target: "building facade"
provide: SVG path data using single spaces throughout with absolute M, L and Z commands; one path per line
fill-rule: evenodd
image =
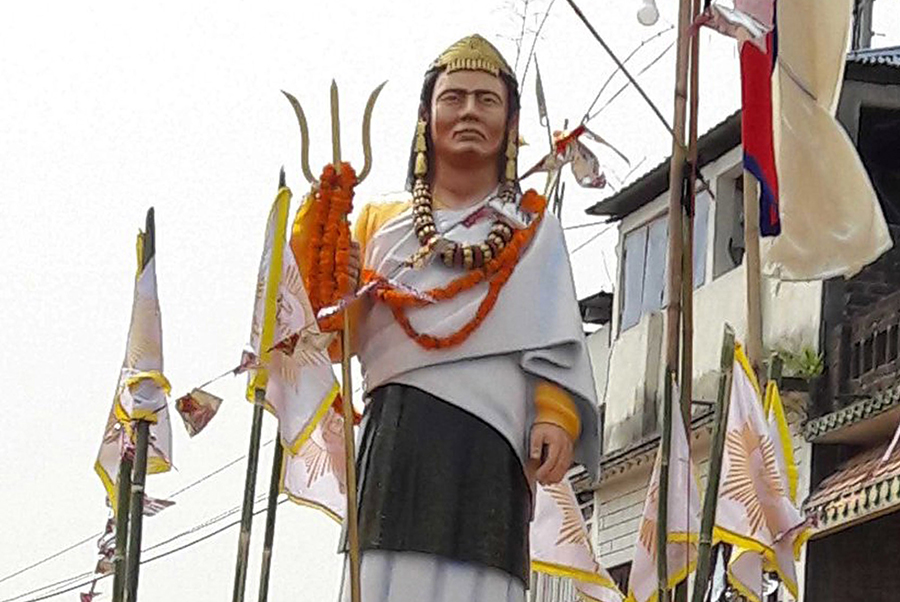
M 896 246 L 852 278 L 800 284 L 762 278 L 763 342 L 767 355 L 777 354 L 785 360 L 784 397 L 800 471 L 798 498 L 814 522 L 814 536 L 804 551 L 799 570 L 801 598 L 817 602 L 856 600 L 875 602 L 900 599 L 897 572 L 884 565 L 897 559 L 879 561 L 863 551 L 854 559 L 848 551 L 872 546 L 872 535 L 900 528 L 900 451 L 880 462 L 900 418 L 900 209 L 900 48 L 850 53 L 837 116 L 857 148 L 876 190 Z M 601 481 L 595 486 L 592 528 L 596 553 L 625 590 L 644 499 L 659 440 L 658 411 L 662 394 L 666 293 L 668 162 L 663 163 L 624 189 L 590 208 L 587 213 L 619 221 L 618 279 L 606 323 L 588 338 L 603 410 L 604 449 Z M 710 189 L 697 193 L 693 254 L 694 300 L 692 455 L 705 479 L 711 423 L 711 403 L 715 398 L 724 323 L 732 325 L 740 341 L 746 336 L 746 278 L 744 257 L 740 115 L 734 114 L 700 138 L 698 166 Z

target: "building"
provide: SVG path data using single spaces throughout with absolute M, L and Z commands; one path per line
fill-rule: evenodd
M 900 48 L 858 51 L 848 55 L 838 118 L 857 147 L 877 191 L 896 246 L 853 278 L 804 283 L 763 281 L 763 336 L 765 349 L 785 358 L 784 396 L 801 474 L 798 495 L 815 524 L 813 538 L 805 549 L 799 570 L 801 596 L 814 602 L 861 600 L 877 602 L 895 599 L 900 588 L 900 573 L 888 569 L 895 567 L 900 539 L 883 535 L 900 531 L 900 450 L 872 474 L 900 418 L 900 148 Z M 601 482 L 595 487 L 592 529 L 597 554 L 625 590 L 646 490 L 659 441 L 657 410 L 662 392 L 666 294 L 665 283 L 667 240 L 668 162 L 664 162 L 619 192 L 588 209 L 590 215 L 608 217 L 619 222 L 617 288 L 608 306 L 608 321 L 588 338 L 603 410 L 604 449 Z M 723 325 L 728 322 L 741 340 L 746 334 L 740 113 L 730 116 L 699 139 L 698 166 L 710 189 L 697 194 L 694 245 L 694 304 L 692 453 L 704 478 L 711 426 L 711 403 L 715 398 Z M 884 554 L 852 553 L 872 546 L 873 539 Z

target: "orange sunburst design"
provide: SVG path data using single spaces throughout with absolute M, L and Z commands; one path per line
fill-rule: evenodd
M 563 518 L 556 545 L 590 545 L 583 525 L 583 520 L 580 509 L 565 484 L 561 482 L 545 488 L 561 511 Z
M 657 545 L 657 521 L 652 518 L 657 515 L 659 492 L 659 485 L 658 480 L 654 480 L 648 492 L 647 506 L 641 521 L 639 532 L 639 540 L 641 544 L 651 557 L 656 557 Z
M 728 431 L 726 442 L 726 452 L 729 457 L 729 469 L 721 489 L 721 495 L 734 500 L 745 507 L 752 534 L 758 533 L 772 521 L 778 510 L 774 501 L 784 496 L 784 488 L 779 474 L 774 446 L 770 438 L 754 431 L 746 421 L 739 430 Z
M 311 488 L 316 481 L 329 474 L 333 474 L 338 482 L 339 489 L 341 494 L 346 493 L 346 468 L 344 460 L 343 431 L 343 418 L 332 409 L 325 414 L 319 427 L 321 433 L 314 433 L 303 446 L 299 454 L 307 469 L 307 488 Z

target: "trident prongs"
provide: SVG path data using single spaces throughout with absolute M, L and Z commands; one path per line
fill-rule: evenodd
M 371 169 L 372 162 L 371 139 L 371 119 L 375 103 L 381 91 L 388 81 L 385 81 L 372 91 L 365 108 L 362 125 L 362 141 L 364 156 L 364 165 L 357 178 L 357 182 L 361 183 L 368 175 Z M 299 123 L 301 134 L 301 165 L 304 176 L 313 186 L 317 181 L 309 165 L 309 133 L 305 114 L 298 100 L 288 92 L 281 90 L 291 104 Z M 338 166 L 341 161 L 340 126 L 339 113 L 338 91 L 337 84 L 332 81 L 330 94 L 331 98 L 332 152 L 332 164 Z
M 387 80 L 373 90 L 366 105 L 364 115 L 362 127 L 362 140 L 364 155 L 364 165 L 358 176 L 358 181 L 361 182 L 367 177 L 371 169 L 372 160 L 371 143 L 371 118 L 375 103 L 381 91 L 387 83 Z
M 307 180 L 312 184 L 317 181 L 309 166 L 309 135 L 307 122 L 302 108 L 298 100 L 293 95 L 283 90 L 281 91 L 286 97 L 293 108 L 299 123 L 301 134 L 301 165 L 303 173 Z

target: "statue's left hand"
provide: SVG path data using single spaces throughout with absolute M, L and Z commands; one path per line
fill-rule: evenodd
M 531 430 L 530 457 L 535 464 L 539 463 L 535 476 L 536 480 L 543 485 L 551 485 L 560 482 L 572 464 L 574 444 L 568 433 L 562 427 L 549 423 L 536 423 Z

